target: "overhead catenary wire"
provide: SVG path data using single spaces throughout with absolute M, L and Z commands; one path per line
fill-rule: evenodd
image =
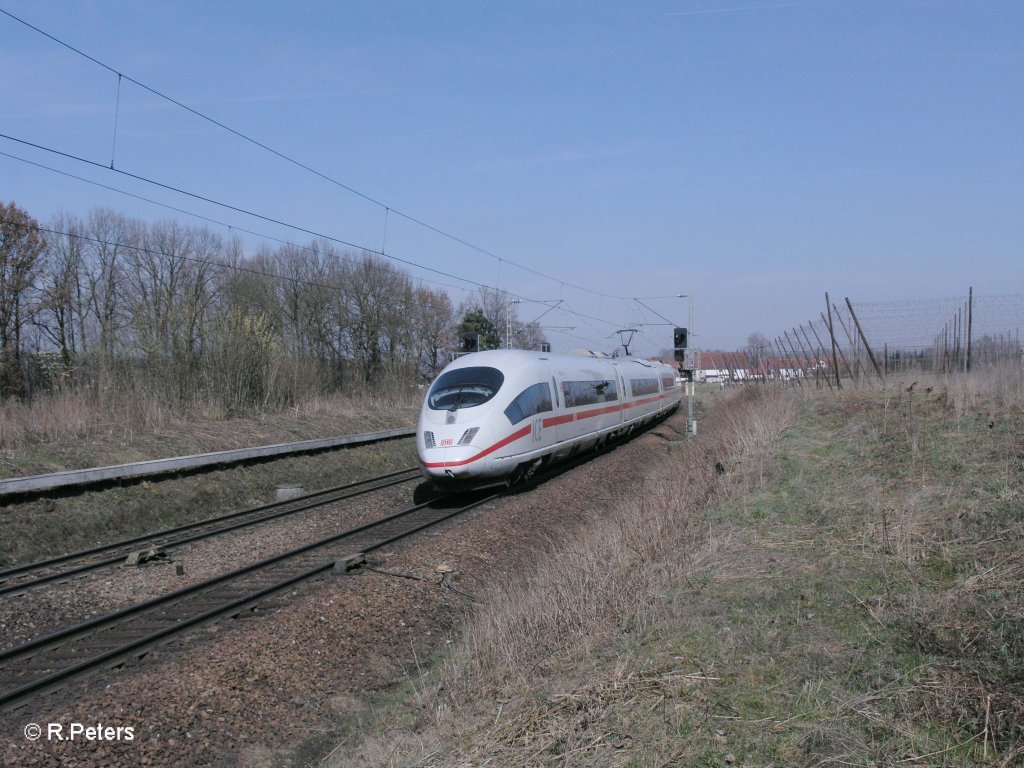
M 357 249 L 467 283 L 479 289 L 494 290 L 491 286 L 425 266 L 331 236 L 284 222 L 194 193 L 174 188 L 118 169 L 112 169 L 117 173 L 161 187 L 166 187 L 182 194 L 232 210 L 306 233 L 318 238 Z M 183 209 L 89 179 L 6 153 L 0 151 L 0 155 L 71 178 L 91 184 L 212 223 L 286 245 L 306 250 L 312 250 L 307 246 L 287 241 Z M 622 324 L 572 309 L 563 302 L 559 309 L 583 320 L 593 320 L 613 327 Z M 103 166 L 89 160 L 13 138 L 1 133 L 0 137 L 6 138 L 48 151 L 81 162 L 103 168 Z M 534 301 L 545 302 L 506 290 L 502 290 L 506 295 L 526 301 Z M 434 283 L 454 290 L 456 286 L 441 283 Z M 633 309 L 626 300 L 622 298 L 628 309 Z M 70 233 L 62 233 L 54 231 L 53 233 L 74 236 Z M 353 261 L 350 257 L 341 256 L 345 260 Z M 396 275 L 404 274 L 393 270 Z
M 177 253 L 176 257 L 190 262 L 289 283 L 310 288 L 321 288 L 345 293 L 350 290 L 351 286 L 316 281 L 257 269 L 229 263 L 209 260 Z M 36 224 L 26 225 L 22 222 L 0 216 L 0 222 L 13 223 L 29 227 L 42 233 L 76 239 L 80 241 L 124 249 L 153 256 L 166 256 L 162 251 L 130 243 L 112 241 L 79 233 L 65 231 Z M 431 308 L 430 306 L 416 300 L 397 299 L 393 299 L 394 303 L 407 308 Z M 583 341 L 588 341 L 578 335 L 561 331 L 565 336 Z M 544 300 L 523 298 L 524 301 L 546 304 Z M 591 318 L 611 325 L 615 323 L 599 318 Z M 566 310 L 575 315 L 571 310 Z
M 7 134 L 0 134 L 1 138 L 107 171 L 114 172 L 128 178 L 306 234 L 320 239 L 363 251 L 410 267 L 461 282 L 483 290 L 494 290 L 511 297 L 527 299 L 521 295 L 500 287 L 502 261 L 516 268 L 566 287 L 603 298 L 620 299 L 630 314 L 642 317 L 644 312 L 635 304 L 631 306 L 626 298 L 564 281 L 505 258 L 407 214 L 281 152 L 236 129 L 217 120 L 130 76 L 5 10 L 0 9 L 3 14 L 108 71 L 118 76 L 110 166 L 77 155 Z M 380 250 L 365 246 L 288 222 L 116 167 L 117 138 L 122 84 L 125 80 L 191 114 L 214 125 L 383 209 L 384 229 Z M 492 286 L 387 253 L 388 226 L 391 213 L 497 260 L 497 283 Z M 188 215 L 265 239 L 306 250 L 310 247 L 294 243 L 188 211 L 14 156 L 0 153 L 24 162 Z M 556 308 L 585 321 L 589 319 L 607 326 L 617 326 L 621 323 L 573 310 L 564 304 Z M 437 285 L 453 290 L 458 286 L 432 281 Z M 433 282 L 420 277 L 406 276 L 428 283 Z
M 243 266 L 226 262 L 210 260 L 184 254 L 175 254 L 176 258 L 203 265 L 290 283 L 310 288 L 320 288 L 337 291 L 343 294 L 349 291 L 354 287 L 332 283 L 326 283 Z M 162 251 L 144 246 L 123 242 L 116 242 L 79 233 L 65 231 L 36 224 L 27 224 L 0 215 L 0 222 L 18 224 L 46 234 L 71 238 L 81 241 L 129 250 L 153 256 L 167 256 Z M 394 303 L 409 308 L 421 308 L 432 309 L 431 305 L 414 300 L 407 300 L 399 298 L 391 298 Z M 532 299 L 522 297 L 522 301 L 546 304 L 546 300 Z M 396 276 L 410 277 L 395 271 Z M 358 265 L 354 260 L 347 260 Z
M 216 225 L 225 227 L 230 231 L 235 231 L 248 234 L 268 241 L 314 253 L 314 248 L 290 240 L 286 240 L 267 234 L 216 219 L 196 212 L 181 208 L 134 193 L 14 155 L 0 151 L 1 156 L 44 170 L 157 206 Z M 417 276 L 416 281 L 453 290 L 464 290 L 464 287 L 427 279 Z M 384 273 L 409 277 L 408 274 L 381 264 L 373 267 Z M 356 260 L 344 254 L 338 254 L 344 260 L 355 264 Z
M 333 290 L 343 293 L 352 287 L 290 276 L 224 262 L 210 260 L 184 254 L 175 254 L 175 258 L 203 265 L 290 283 L 306 287 Z M 107 240 L 79 233 L 64 231 L 36 224 L 27 224 L 0 215 L 0 222 L 10 223 L 28 227 L 42 233 L 70 238 L 99 245 L 114 247 L 158 257 L 169 255 L 162 251 L 144 246 L 125 242 Z M 421 302 L 398 299 L 394 299 L 395 303 L 406 306 L 425 307 Z
M 23 25 L 55 43 L 119 77 L 118 102 L 120 97 L 120 80 L 125 80 L 191 114 L 275 156 L 280 159 L 301 169 L 366 201 L 439 235 L 498 261 L 500 286 L 500 267 L 502 261 L 521 270 L 542 278 L 567 285 L 577 290 L 599 296 L 617 297 L 567 282 L 502 257 L 488 250 L 404 212 L 270 146 L 241 131 L 226 124 L 136 79 L 18 16 L 0 7 L 0 12 L 14 21 Z M 114 165 L 112 157 L 110 170 L 120 171 Z M 175 188 L 164 185 L 170 190 Z
M 353 248 L 422 270 L 463 282 L 481 289 L 498 290 L 491 286 L 377 250 L 369 246 L 362 245 L 281 220 L 167 184 L 116 168 L 110 169 L 97 162 L 79 156 L 2 133 L 0 137 L 12 141 L 98 168 L 109 171 L 189 197 L 264 221 L 281 226 L 331 242 Z M 525 299 L 529 298 L 507 290 L 500 291 L 514 298 Z

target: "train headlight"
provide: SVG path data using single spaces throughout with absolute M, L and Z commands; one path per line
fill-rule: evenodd
M 465 431 L 459 440 L 457 444 L 461 446 L 470 444 L 473 439 L 477 433 L 479 429 L 478 427 L 474 427 L 469 429 Z

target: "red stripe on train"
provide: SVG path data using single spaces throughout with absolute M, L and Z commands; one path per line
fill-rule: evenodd
M 435 468 L 456 467 L 465 465 L 484 457 L 512 442 L 528 435 L 532 430 L 531 426 L 526 426 L 470 458 L 464 460 L 452 462 L 440 462 L 424 463 L 423 466 L 429 468 Z
M 546 418 L 542 421 L 542 426 L 546 428 L 611 413 L 654 402 L 665 396 L 666 395 L 644 399 L 621 405 L 617 404 L 613 406 L 581 412 Z M 439 468 L 463 466 L 484 457 L 509 444 L 529 434 L 532 430 L 531 426 L 526 426 L 468 459 L 455 462 L 429 462 L 422 465 L 427 468 Z
M 615 412 L 619 411 L 623 409 L 623 405 L 616 404 L 616 405 L 598 409 L 576 413 L 576 419 L 579 420 Z
M 571 422 L 575 419 L 573 414 L 566 414 L 561 416 L 546 418 L 543 420 L 542 425 L 545 428 Z

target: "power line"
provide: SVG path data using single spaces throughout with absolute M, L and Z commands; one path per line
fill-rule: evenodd
M 109 168 L 99 163 L 76 155 L 0 133 L 0 137 L 5 139 L 101 169 L 107 172 L 112 172 L 214 205 L 332 242 L 360 250 L 419 269 L 460 281 L 481 289 L 494 290 L 491 286 L 389 254 L 369 247 L 360 245 L 236 206 L 116 168 Z M 264 235 L 170 206 L 165 206 L 177 211 L 262 237 Z M 587 318 L 611 325 L 616 323 L 566 308 L 567 312 L 581 318 Z M 28 163 L 77 179 L 81 177 L 24 160 Z M 533 300 L 519 294 L 506 290 L 502 292 L 512 297 L 527 300 Z M 115 188 L 85 179 L 80 179 L 114 191 L 123 192 Z M 123 193 L 159 205 L 165 205 L 128 192 Z M 623 297 L 608 297 L 619 298 L 629 308 L 627 300 Z M 0 153 L 13 159 L 21 159 L 7 153 Z
M 349 287 L 275 273 L 221 261 L 215 261 L 177 253 L 176 257 L 186 261 L 237 272 L 249 274 L 273 280 L 282 281 L 311 288 L 318 288 L 337 291 L 343 294 L 347 293 Z M 52 235 L 66 237 L 95 244 L 121 248 L 149 255 L 162 257 L 169 255 L 162 251 L 147 247 L 124 242 L 116 242 L 79 233 L 61 230 L 36 224 L 29 224 L 0 216 L 0 222 L 12 223 Z M 421 302 L 397 298 L 394 303 L 409 307 L 423 308 L 430 306 Z M 576 312 L 567 308 L 564 311 L 581 318 L 589 318 L 612 325 L 615 325 L 609 321 Z M 508 293 L 513 296 L 527 302 L 546 303 L 543 301 Z M 349 261 L 358 267 L 362 264 L 338 254 L 339 258 Z M 294 244 L 286 244 L 309 251 L 315 251 L 315 249 Z M 412 278 L 400 272 L 392 272 L 398 277 Z M 562 307 L 558 306 L 559 311 L 563 311 Z
M 176 253 L 176 258 L 206 266 L 259 276 L 272 280 L 287 282 L 306 287 L 333 290 L 344 294 L 349 290 L 347 286 L 310 280 L 266 271 L 221 261 L 215 261 Z M 36 224 L 29 224 L 0 216 L 0 222 L 10 223 L 27 227 L 46 234 L 71 238 L 81 241 L 124 249 L 153 256 L 164 257 L 170 255 L 163 251 L 126 242 L 106 240 L 79 233 L 64 231 Z M 393 302 L 409 307 L 423 307 L 428 306 L 420 302 L 398 298 Z M 400 277 L 402 273 L 394 273 Z
M 120 99 L 120 82 L 125 80 L 209 123 L 214 125 L 247 142 L 348 192 L 384 209 L 386 213 L 392 213 L 424 228 L 498 261 L 499 265 L 503 262 L 539 277 L 564 284 L 581 291 L 611 298 L 621 298 L 569 283 L 499 256 L 494 253 L 388 205 L 242 132 L 225 124 L 122 72 L 6 10 L 0 8 L 0 12 L 17 22 L 31 29 L 44 37 L 118 76 L 119 80 L 118 94 Z M 118 170 L 111 159 L 110 170 Z
M 357 244 L 307 228 L 226 203 L 136 174 L 116 168 L 109 168 L 100 163 L 72 154 L 5 134 L 0 132 L 1 138 L 63 157 L 146 183 L 183 195 L 274 224 L 349 247 L 365 251 L 403 264 L 467 283 L 480 288 L 490 288 L 490 286 L 376 250 L 371 247 Z
M 252 235 L 259 238 L 311 252 L 315 250 L 307 246 L 235 225 L 165 203 L 134 193 L 23 158 L 0 151 L 1 156 L 72 179 L 120 194 L 213 224 L 225 227 L 230 231 L 236 231 Z M 463 287 L 416 277 L 419 282 L 435 285 L 453 290 L 462 290 Z M 408 276 L 406 273 L 377 264 L 375 268 L 390 274 Z M 344 260 L 356 263 L 352 257 L 345 255 L 339 255 Z

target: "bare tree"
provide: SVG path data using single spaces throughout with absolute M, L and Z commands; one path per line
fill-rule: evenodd
M 208 310 L 212 307 L 218 285 L 216 280 L 221 268 L 218 262 L 222 249 L 220 238 L 205 229 L 189 229 L 172 222 L 156 224 L 143 233 L 142 246 L 128 251 L 127 282 L 130 288 L 129 299 L 138 348 L 147 356 L 151 372 L 173 386 L 177 397 L 182 400 L 194 390 L 199 372 L 199 356 Z
M 758 332 L 748 335 L 747 344 L 745 350 L 751 370 L 760 369 L 763 362 L 767 360 L 771 353 L 771 343 L 766 336 Z
M 0 206 L 0 357 L 0 396 L 6 397 L 22 395 L 24 382 L 21 369 L 22 331 L 29 321 L 32 310 L 30 299 L 34 281 L 42 267 L 45 242 L 35 220 L 13 203 Z
M 47 270 L 42 279 L 39 311 L 35 321 L 44 337 L 56 347 L 61 362 L 62 376 L 73 379 L 75 359 L 83 343 L 85 305 L 82 278 L 86 271 L 86 256 L 82 234 L 82 224 L 75 218 L 62 214 L 56 217 L 50 229 L 60 233 L 49 237 L 47 243 Z
M 411 303 L 411 287 L 409 279 L 405 274 L 391 270 L 383 260 L 366 252 L 358 262 L 346 264 L 345 275 L 344 306 L 345 312 L 339 325 L 344 328 L 348 351 L 359 367 L 362 380 L 367 383 L 379 380 L 385 369 L 385 361 L 393 368 L 403 343 L 399 336 L 403 327 L 403 318 L 408 318 L 408 308 Z
M 458 324 L 451 299 L 442 291 L 432 291 L 422 286 L 416 290 L 414 297 L 418 350 L 419 372 L 426 381 L 432 381 L 447 362 L 449 356 L 456 346 L 457 330 Z
M 122 263 L 125 255 L 137 242 L 138 225 L 107 209 L 98 209 L 91 213 L 84 228 L 86 263 L 86 273 L 78 279 L 84 283 L 84 298 L 88 311 L 80 316 L 81 327 L 79 335 L 82 351 L 98 349 L 104 366 L 111 361 L 119 347 L 119 334 L 128 321 L 124 308 Z
M 516 321 L 513 327 L 515 341 L 514 346 L 522 349 L 539 351 L 549 342 L 547 338 L 539 324 L 534 322 L 524 324 Z

